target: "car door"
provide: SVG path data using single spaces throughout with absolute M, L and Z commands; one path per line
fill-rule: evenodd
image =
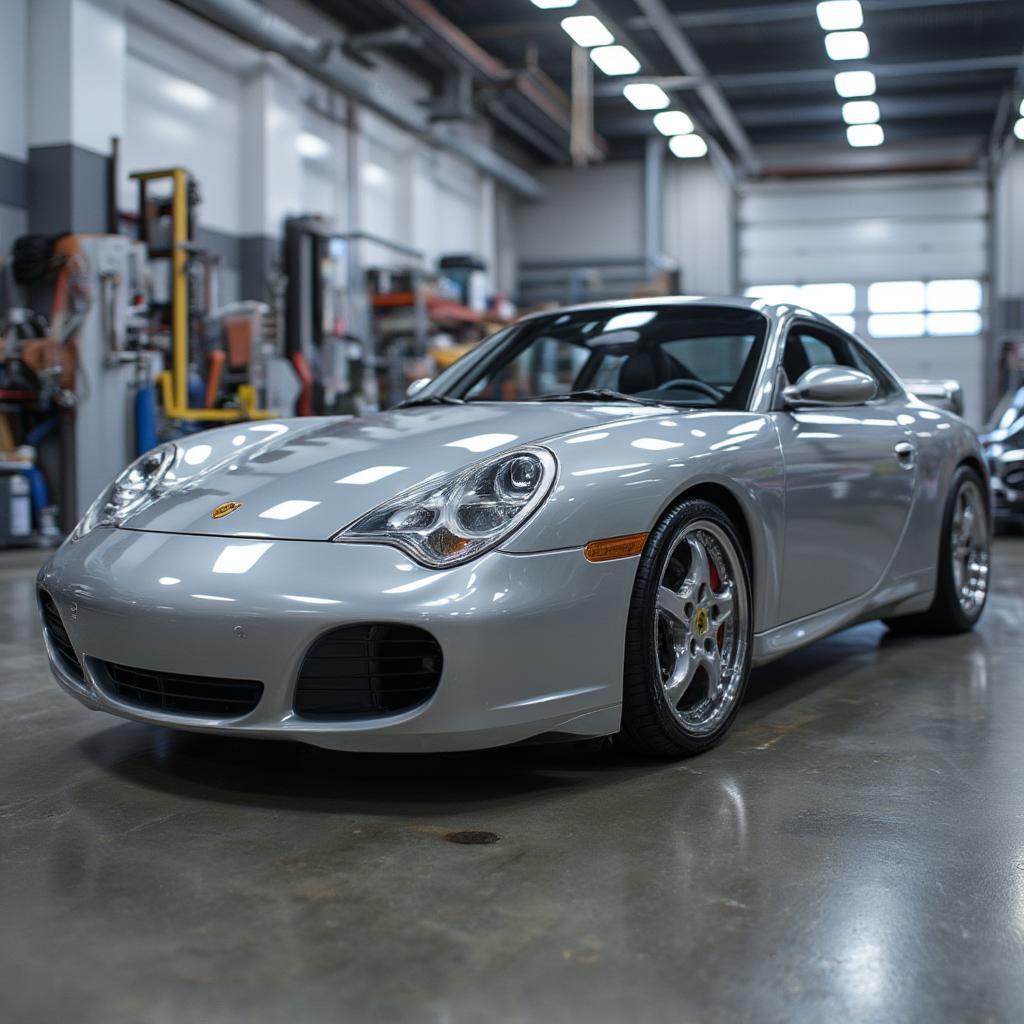
M 779 622 L 788 622 L 863 595 L 879 581 L 894 554 L 908 518 L 914 495 L 916 453 L 907 427 L 899 421 L 905 399 L 898 385 L 881 366 L 846 336 L 816 323 L 797 322 L 790 329 L 784 350 L 780 380 L 794 381 L 810 367 L 830 364 L 853 367 L 874 376 L 879 388 L 876 399 L 858 406 L 785 409 L 777 399 L 775 416 L 785 465 L 786 520 Z

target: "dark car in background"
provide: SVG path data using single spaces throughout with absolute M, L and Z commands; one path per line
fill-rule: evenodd
M 990 471 L 993 495 L 993 509 L 997 515 L 1024 523 L 1024 387 L 1018 387 L 1008 391 L 995 410 L 980 439 L 984 448 Z

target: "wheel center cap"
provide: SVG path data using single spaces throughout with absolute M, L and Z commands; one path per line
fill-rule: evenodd
M 700 606 L 695 614 L 694 623 L 695 630 L 700 637 L 704 636 L 708 633 L 710 624 L 708 612 L 706 608 Z

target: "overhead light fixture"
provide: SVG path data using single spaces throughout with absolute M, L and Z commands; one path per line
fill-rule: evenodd
M 858 124 L 850 125 L 847 129 L 847 138 L 850 145 L 854 147 L 872 147 L 880 145 L 884 142 L 884 132 L 882 126 L 876 123 Z
M 839 31 L 860 28 L 863 23 L 863 13 L 859 0 L 824 0 L 816 5 L 817 17 L 822 29 L 826 31 Z
M 1014 126 L 1014 133 L 1017 138 L 1024 141 L 1024 117 L 1023 117 L 1017 121 Z
M 829 58 L 835 61 L 863 59 L 869 57 L 870 47 L 867 35 L 861 31 L 841 31 L 828 33 L 825 37 L 825 46 Z
M 685 159 L 704 157 L 708 151 L 708 147 L 705 141 L 701 136 L 694 134 L 674 135 L 669 141 L 669 148 L 676 157 Z
M 834 79 L 836 91 L 839 96 L 845 98 L 867 96 L 874 95 L 876 90 L 876 79 L 872 71 L 844 71 L 836 74 Z
M 599 69 L 609 76 L 637 74 L 640 70 L 641 66 L 638 60 L 626 47 L 619 45 L 599 46 L 590 50 L 590 56 L 592 60 Z
M 1024 118 L 1024 100 L 1022 100 L 1019 110 L 1020 115 Z
M 565 17 L 560 23 L 563 29 L 577 45 L 587 48 L 598 46 L 605 46 L 614 43 L 614 37 L 599 18 L 591 15 Z
M 842 118 L 849 125 L 874 123 L 880 121 L 880 112 L 878 103 L 872 100 L 855 100 L 844 103 L 842 107 Z
M 685 135 L 694 131 L 694 125 L 690 117 L 682 111 L 674 110 L 667 110 L 654 115 L 653 122 L 658 131 L 667 136 Z
M 323 138 L 311 132 L 301 130 L 295 138 L 295 148 L 301 156 L 310 159 L 319 159 L 325 157 L 330 151 L 330 144 Z
M 660 110 L 670 106 L 670 99 L 667 93 L 658 85 L 651 83 L 632 83 L 624 86 L 623 93 L 625 97 L 636 109 L 644 111 L 649 110 Z
M 579 0 L 532 0 L 533 4 L 537 7 L 544 10 L 551 9 L 568 8 L 576 5 Z

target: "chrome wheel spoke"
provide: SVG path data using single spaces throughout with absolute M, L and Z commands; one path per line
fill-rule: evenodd
M 686 611 L 687 601 L 683 596 L 664 584 L 659 587 L 657 602 L 658 609 L 671 619 L 675 623 L 688 628 L 689 624 L 689 616 Z
M 690 600 L 702 600 L 701 588 L 706 593 L 710 583 L 710 566 L 707 554 L 703 546 L 694 537 L 687 537 L 687 543 L 690 554 L 690 568 L 683 585 L 682 594 Z
M 725 624 L 733 615 L 735 604 L 735 598 L 733 588 L 727 585 L 718 592 L 711 595 L 712 608 L 711 613 L 711 621 L 713 626 L 717 627 Z
M 676 660 L 669 678 L 664 682 L 664 689 L 667 702 L 673 710 L 677 709 L 681 700 L 693 682 L 698 664 L 697 658 L 691 656 L 688 645 L 683 645 L 676 649 Z

